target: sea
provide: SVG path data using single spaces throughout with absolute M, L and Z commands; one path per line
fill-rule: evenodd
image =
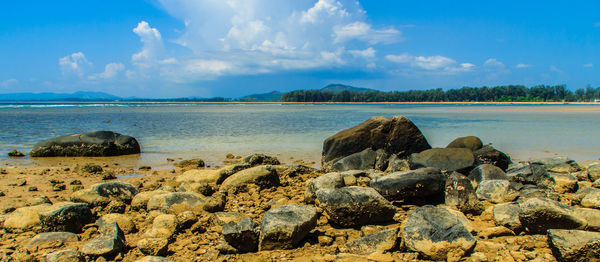
M 342 130 L 358 124 L 374 116 L 385 116 L 404 115 L 415 123 L 433 147 L 444 147 L 456 137 L 472 135 L 508 154 L 516 161 L 524 161 L 534 158 L 554 156 L 568 156 L 579 161 L 595 161 L 600 157 L 600 105 L 592 104 L 468 104 L 392 104 L 247 103 L 68 103 L 57 102 L 53 103 L 0 103 L 0 163 L 26 165 L 40 161 L 32 158 L 16 159 L 8 158 L 6 153 L 13 149 L 28 153 L 37 142 L 49 138 L 75 133 L 108 130 L 136 137 L 142 146 L 141 155 L 127 156 L 135 163 L 141 165 L 168 166 L 167 158 L 178 159 L 201 158 L 210 165 L 220 166 L 228 153 L 240 156 L 252 153 L 263 153 L 277 156 L 284 164 L 300 160 L 319 166 L 323 141 L 328 137 Z

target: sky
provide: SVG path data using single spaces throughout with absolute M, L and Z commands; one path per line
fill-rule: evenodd
M 597 88 L 600 83 L 600 1 L 511 1 L 491 1 L 283 0 L 86 0 L 30 1 L 3 1 L 0 5 L 0 93 L 100 91 L 124 97 L 165 98 L 186 97 L 239 97 L 250 94 L 301 89 L 318 89 L 334 82 L 385 91 L 518 84 L 527 86 L 565 84 L 572 90 L 590 85 Z

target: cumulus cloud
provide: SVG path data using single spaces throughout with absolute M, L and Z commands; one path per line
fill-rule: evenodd
M 110 63 L 105 66 L 105 70 L 104 71 L 100 73 L 95 75 L 89 76 L 89 79 L 93 80 L 98 79 L 110 79 L 115 77 L 120 71 L 124 70 L 124 65 L 121 63 Z
M 490 68 L 494 68 L 498 69 L 505 68 L 505 64 L 499 61 L 495 58 L 489 58 L 484 62 L 484 66 Z
M 376 50 L 371 47 L 368 48 L 363 50 L 348 50 L 349 53 L 353 56 L 358 58 L 371 59 L 376 57 Z
M 467 72 L 473 70 L 475 67 L 475 65 L 470 63 L 459 63 L 452 59 L 447 57 L 436 55 L 438 56 L 431 56 L 427 57 L 423 56 L 414 56 L 407 54 L 402 54 L 400 55 L 387 55 L 386 58 L 389 61 L 400 64 L 409 65 L 410 67 L 428 71 L 436 72 L 451 73 Z
M 82 78 L 85 72 L 92 64 L 90 63 L 82 52 L 77 52 L 70 55 L 60 58 L 58 62 L 61 70 L 62 74 L 66 76 L 70 75 L 74 75 Z
M 401 39 L 401 35 L 399 31 L 394 28 L 376 30 L 371 27 L 371 25 L 363 22 L 353 22 L 353 23 L 341 26 L 337 25 L 333 28 L 334 34 L 334 42 L 339 43 L 355 39 L 365 41 L 371 44 L 384 43 L 392 43 L 397 41 Z
M 515 67 L 520 69 L 527 68 L 531 67 L 531 65 L 522 63 L 520 63 L 515 66 Z
M 132 62 L 139 66 L 146 67 L 151 65 L 164 51 L 164 47 L 161 35 L 159 31 L 155 28 L 151 28 L 146 21 L 141 21 L 132 31 L 139 36 L 141 41 L 143 45 L 141 51 L 137 53 L 132 55 Z

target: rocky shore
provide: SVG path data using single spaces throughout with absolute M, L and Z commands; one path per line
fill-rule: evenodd
M 432 148 L 418 128 L 408 118 L 397 116 L 392 118 L 376 117 L 331 136 L 324 141 L 321 168 L 317 169 L 299 162 L 286 164 L 274 157 L 261 154 L 245 156 L 224 155 L 222 167 L 206 167 L 201 159 L 174 160 L 171 170 L 155 170 L 150 166 L 134 167 L 115 162 L 90 161 L 83 157 L 78 164 L 58 164 L 50 166 L 4 166 L 0 172 L 0 261 L 596 261 L 600 260 L 600 163 L 580 164 L 566 157 L 541 158 L 523 162 L 513 162 L 508 155 L 472 136 L 459 137 L 443 148 Z M 139 145 L 134 138 L 110 132 L 97 132 L 62 137 L 39 142 L 29 156 L 97 156 L 139 153 Z

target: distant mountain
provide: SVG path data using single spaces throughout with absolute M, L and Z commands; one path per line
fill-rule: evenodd
M 377 90 L 367 88 L 355 87 L 347 85 L 339 84 L 330 84 L 320 90 L 322 91 L 327 91 L 335 93 L 338 93 L 344 91 L 358 92 L 377 91 Z
M 273 92 L 259 94 L 255 94 L 242 97 L 236 100 L 250 102 L 257 101 L 255 102 L 262 101 L 270 102 L 275 101 L 281 101 L 282 95 L 283 95 L 281 92 L 277 91 L 271 91 Z
M 73 93 L 69 94 L 65 93 L 52 93 L 48 92 L 44 93 L 18 93 L 0 94 L 0 101 L 45 101 L 68 100 L 121 100 L 121 98 L 107 93 L 101 92 L 95 92 L 80 91 Z

